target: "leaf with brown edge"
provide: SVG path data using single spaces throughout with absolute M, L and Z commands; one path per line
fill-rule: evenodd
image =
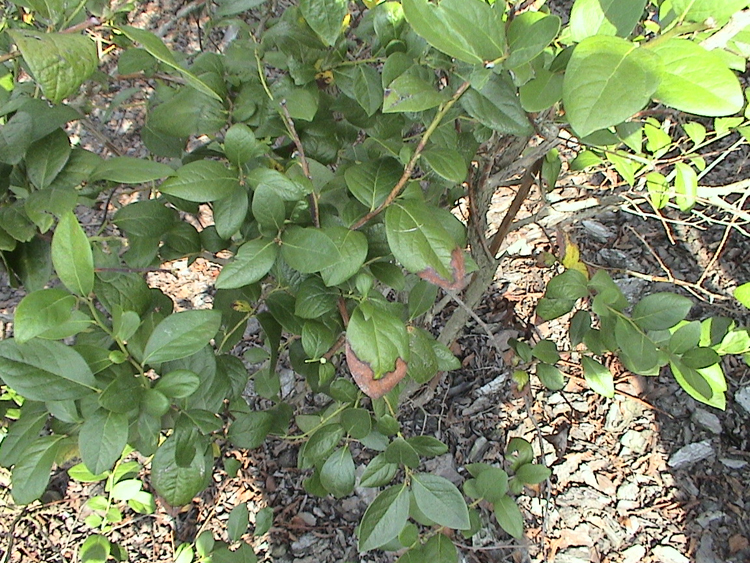
M 433 268 L 429 267 L 416 274 L 421 278 L 443 289 L 459 291 L 465 287 L 468 281 L 466 274 L 465 260 L 463 251 L 457 247 L 451 253 L 451 260 L 450 264 L 452 273 L 452 280 L 447 280 L 439 275 Z
M 357 385 L 366 395 L 372 399 L 378 399 L 382 397 L 392 390 L 405 376 L 407 372 L 407 364 L 401 357 L 397 358 L 394 371 L 388 372 L 378 379 L 374 379 L 374 373 L 369 364 L 359 359 L 354 352 L 347 341 L 346 348 L 346 358 L 348 366 Z

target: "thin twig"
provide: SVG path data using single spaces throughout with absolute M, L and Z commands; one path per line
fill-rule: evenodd
M 303 145 L 297 132 L 293 121 L 290 114 L 285 100 L 281 100 L 280 104 L 281 110 L 281 117 L 285 124 L 286 128 L 296 147 L 299 158 L 299 163 L 304 175 L 308 180 L 312 181 L 312 178 L 307 160 L 305 154 Z M 313 189 L 308 197 L 313 225 L 316 227 L 320 227 L 318 195 Z
M 385 209 L 395 200 L 411 177 L 416 167 L 416 164 L 430 137 L 438 127 L 447 113 L 463 94 L 470 86 L 470 82 L 466 81 L 461 85 L 450 99 L 442 106 L 433 120 L 423 135 L 414 152 L 411 158 L 407 164 L 401 177 L 382 204 L 354 223 L 351 229 L 356 230 L 360 228 Z
M 530 167 L 525 172 L 518 190 L 503 219 L 489 246 L 490 255 L 494 260 L 511 227 L 513 221 L 527 197 L 534 182 L 535 176 L 541 171 L 542 163 L 542 159 L 539 159 Z

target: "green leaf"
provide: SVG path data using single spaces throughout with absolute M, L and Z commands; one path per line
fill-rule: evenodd
M 570 335 L 571 345 L 575 347 L 582 343 L 587 333 L 591 330 L 592 326 L 591 314 L 585 310 L 578 310 L 571 319 L 569 331 Z
M 243 535 L 247 532 L 249 524 L 249 510 L 246 502 L 243 502 L 232 508 L 227 521 L 227 532 L 229 539 L 233 542 L 240 541 Z
M 447 536 L 441 533 L 437 533 L 430 538 L 423 547 L 423 553 L 424 561 L 432 563 L 458 563 L 458 553 L 454 544 Z
M 355 465 L 348 445 L 340 448 L 328 457 L 320 471 L 320 480 L 322 485 L 326 490 L 337 498 L 340 498 L 348 495 L 353 491 L 355 483 Z
M 357 439 L 365 438 L 372 430 L 372 419 L 370 413 L 366 409 L 360 408 L 351 408 L 344 410 L 341 414 L 341 424 L 347 434 L 351 437 Z
M 528 112 L 540 112 L 551 107 L 562 99 L 564 75 L 550 72 L 544 69 L 537 70 L 534 78 L 521 86 L 519 90 L 521 107 Z M 582 151 L 571 164 L 584 167 L 588 166 L 582 162 L 585 156 L 593 156 L 592 152 Z M 597 158 L 596 164 L 601 161 Z
M 165 206 L 162 201 L 153 199 L 131 203 L 119 209 L 114 215 L 113 222 L 130 237 L 160 238 L 171 228 L 178 218 L 176 211 Z
M 423 152 L 421 156 L 433 171 L 441 177 L 451 182 L 458 183 L 463 182 L 466 177 L 468 171 L 466 163 L 463 157 L 456 151 L 452 149 L 440 148 L 432 148 Z
M 126 479 L 116 483 L 114 487 L 112 487 L 111 494 L 112 498 L 119 501 L 127 501 L 135 497 L 136 494 L 142 490 L 143 483 L 138 479 Z
M 233 260 L 223 268 L 215 284 L 216 289 L 232 289 L 246 286 L 263 279 L 273 266 L 279 252 L 279 247 L 273 240 L 261 239 L 255 239 L 247 242 L 240 246 Z
M 516 88 L 507 74 L 499 75 L 493 74 L 485 84 L 478 88 L 473 85 L 462 97 L 460 102 L 466 111 L 481 124 L 503 134 L 522 136 L 531 134 L 532 128 L 518 98 Z
M 197 352 L 209 343 L 220 327 L 221 315 L 220 311 L 206 310 L 193 310 L 181 312 L 171 315 L 160 322 L 151 334 L 144 349 L 144 363 L 158 364 L 187 357 Z
M 218 132 L 226 125 L 227 113 L 222 103 L 209 96 L 191 88 L 181 88 L 178 92 L 165 101 L 151 108 L 148 112 L 146 126 L 142 131 L 142 136 L 147 147 L 156 154 L 162 156 L 179 155 L 179 149 L 184 145 L 186 137 L 202 135 L 212 135 Z M 157 143 L 168 144 L 166 149 L 159 149 Z M 175 144 L 173 152 L 168 149 L 170 144 Z M 150 140 L 149 135 L 155 139 Z
M 337 291 L 329 289 L 319 277 L 310 277 L 303 281 L 297 293 L 294 312 L 296 316 L 306 319 L 317 319 L 331 312 L 336 310 L 339 295 Z
M 72 292 L 85 297 L 93 290 L 94 280 L 94 270 L 92 250 L 88 238 L 79 224 L 75 215 L 70 211 L 61 216 L 60 220 L 53 236 L 51 247 L 51 255 L 53 264 L 60 280 Z
M 312 465 L 327 458 L 335 449 L 345 434 L 343 427 L 339 423 L 334 423 L 323 426 L 314 432 L 306 443 L 300 455 L 304 459 Z
M 180 467 L 177 463 L 175 457 L 177 441 L 174 434 L 165 440 L 158 448 L 152 460 L 151 483 L 155 490 L 170 506 L 180 506 L 190 503 L 193 497 L 207 486 L 211 476 L 212 460 L 211 456 L 200 451 L 193 458 L 188 467 Z
M 431 83 L 410 72 L 406 72 L 392 81 L 384 91 L 383 113 L 419 112 L 436 107 L 448 100 L 449 96 L 446 90 L 440 91 Z
M 305 352 L 310 358 L 316 359 L 320 358 L 333 347 L 336 341 L 336 335 L 326 325 L 317 321 L 309 320 L 304 323 L 302 331 L 302 345 Z
M 479 497 L 484 499 L 491 503 L 496 502 L 506 495 L 508 488 L 508 474 L 502 469 L 494 467 L 488 467 L 476 476 L 476 491 L 479 495 Z
M 428 457 L 433 457 L 445 454 L 448 450 L 448 446 L 436 438 L 426 435 L 422 436 L 417 436 L 409 438 L 405 441 L 420 455 Z
M 82 544 L 79 550 L 79 556 L 81 563 L 104 563 L 110 558 L 112 545 L 106 537 L 99 534 L 90 534 Z
M 700 370 L 700 369 L 707 368 L 718 363 L 721 359 L 719 355 L 711 348 L 703 347 L 697 347 L 685 352 L 682 356 L 682 363 L 689 368 Z
M 171 51 L 166 46 L 159 37 L 149 31 L 130 26 L 121 26 L 119 30 L 132 41 L 140 43 L 145 50 L 155 58 L 164 64 L 180 73 L 188 84 L 200 92 L 217 100 L 223 102 L 223 98 L 201 79 L 179 65 Z
M 249 207 L 248 196 L 247 192 L 243 189 L 233 190 L 230 194 L 215 201 L 212 203 L 216 231 L 219 236 L 224 239 L 229 239 L 240 230 L 245 221 Z
M 665 330 L 671 328 L 686 317 L 693 305 L 691 300 L 683 296 L 665 292 L 647 295 L 633 308 L 632 319 L 642 330 Z
M 413 319 L 424 314 L 432 308 L 437 297 L 437 293 L 438 289 L 436 285 L 430 283 L 425 280 L 420 280 L 414 286 L 409 293 L 408 301 L 409 313 L 409 318 Z
M 104 160 L 95 168 L 88 181 L 93 182 L 103 180 L 124 184 L 139 184 L 149 182 L 174 175 L 175 170 L 165 164 L 133 157 L 121 156 Z
M 719 27 L 725 23 L 732 15 L 747 6 L 746 0 L 671 0 L 672 8 L 680 19 L 683 17 L 689 21 L 697 23 L 703 23 L 711 19 Z
M 563 374 L 557 367 L 544 363 L 538 363 L 536 367 L 536 373 L 543 385 L 548 389 L 552 391 L 560 390 L 564 388 L 566 382 Z
M 253 411 L 248 413 L 236 413 L 234 422 L 229 426 L 228 437 L 231 443 L 236 447 L 246 449 L 255 449 L 261 445 L 270 431 L 273 424 L 273 417 L 270 413 L 263 411 Z
M 217 16 L 224 17 L 233 16 L 245 12 L 262 4 L 268 0 L 217 0 L 218 7 L 216 13 Z
M 7 468 L 19 462 L 25 449 L 37 439 L 49 416 L 48 412 L 43 403 L 32 401 L 25 401 L 20 410 L 20 415 L 10 427 L 0 443 L 0 465 Z
M 69 160 L 71 149 L 67 134 L 61 129 L 57 129 L 48 135 L 30 145 L 25 155 L 26 173 L 29 179 L 36 188 L 42 190 L 50 186 Z
M 348 168 L 344 175 L 348 189 L 359 201 L 369 209 L 373 210 L 383 203 L 390 192 L 395 186 L 403 174 L 403 169 L 399 162 L 392 158 L 384 158 L 378 160 L 357 164 Z
M 266 185 L 261 185 L 254 191 L 252 202 L 252 213 L 257 222 L 261 225 L 273 228 L 279 231 L 283 228 L 286 217 L 286 212 L 284 200 L 281 197 L 274 189 Z
M 332 240 L 318 228 L 292 226 L 283 233 L 282 238 L 281 256 L 292 268 L 302 273 L 314 273 L 335 265 L 338 252 Z
M 353 231 L 344 227 L 333 226 L 324 228 L 323 232 L 330 238 L 336 249 L 335 260 L 334 264 L 321 270 L 320 274 L 325 284 L 330 287 L 341 284 L 352 277 L 359 271 L 367 257 L 368 247 L 367 237 L 359 231 Z
M 35 340 L 22 344 L 11 339 L 0 341 L 0 378 L 10 387 L 27 399 L 37 401 L 51 401 L 79 399 L 92 393 L 96 386 L 96 381 L 88 365 L 81 356 L 70 347 L 55 341 Z
M 398 437 L 389 444 L 384 453 L 386 461 L 393 463 L 404 465 L 410 468 L 415 468 L 419 466 L 420 461 L 419 456 L 414 448 L 410 445 L 402 438 Z
M 532 11 L 527 11 L 516 16 L 511 22 L 508 29 L 508 46 L 510 53 L 504 64 L 507 68 L 514 68 L 529 62 L 541 53 L 558 35 L 561 24 L 560 17 L 553 15 L 546 15 L 540 12 Z
M 658 88 L 663 74 L 663 64 L 661 59 L 653 53 L 630 42 L 616 37 L 596 36 L 585 39 L 576 46 L 567 67 L 563 85 L 563 99 L 568 121 L 579 136 L 584 137 L 597 130 L 621 123 L 643 108 Z
M 652 341 L 629 321 L 618 317 L 615 326 L 615 336 L 616 342 L 621 351 L 619 355 L 626 368 L 640 375 L 651 375 L 657 369 L 659 361 L 658 351 Z
M 386 209 L 385 226 L 388 243 L 394 255 L 408 271 L 416 273 L 431 271 L 444 280 L 454 280 L 455 273 L 452 263 L 457 245 L 434 212 L 425 204 L 414 200 L 395 202 Z
M 360 487 L 378 487 L 386 485 L 391 482 L 397 471 L 399 466 L 395 463 L 388 462 L 385 457 L 385 453 L 380 453 L 374 457 L 366 467 L 360 479 Z
M 584 377 L 591 388 L 596 392 L 606 397 L 610 398 L 614 397 L 614 385 L 613 376 L 609 369 L 593 359 L 587 356 L 582 356 L 582 362 Z
M 697 370 L 686 366 L 679 361 L 670 362 L 670 367 L 675 379 L 690 396 L 699 401 L 722 410 L 726 409 L 726 399 L 725 394 L 727 387 L 725 377 L 720 364 L 716 364 L 704 369 Z
M 698 321 L 693 321 L 685 324 L 676 330 L 672 335 L 669 341 L 669 348 L 672 353 L 677 354 L 682 354 L 689 350 L 698 346 L 701 339 L 701 323 Z
M 595 35 L 615 35 L 623 38 L 628 37 L 643 16 L 646 0 L 632 0 L 625 2 L 614 0 L 575 0 L 570 15 L 571 36 L 574 42 L 578 42 Z
M 468 529 L 470 525 L 468 510 L 465 500 L 457 488 L 445 478 L 435 475 L 419 473 L 412 476 L 412 493 L 419 509 L 430 519 L 440 525 L 455 529 Z
M 359 550 L 363 552 L 381 547 L 396 538 L 406 524 L 409 514 L 409 492 L 406 484 L 399 484 L 386 489 L 380 493 L 367 509 L 362 519 L 359 529 Z
M 733 293 L 734 297 L 744 306 L 750 310 L 750 282 L 741 285 L 736 288 Z
M 18 305 L 14 317 L 14 336 L 16 341 L 22 344 L 48 330 L 56 328 L 70 318 L 72 310 L 76 303 L 75 297 L 66 291 L 59 289 L 43 289 L 31 293 L 24 297 Z
M 164 181 L 158 189 L 162 192 L 191 202 L 202 203 L 217 200 L 228 196 L 234 191 L 240 189 L 236 174 L 219 161 L 199 160 L 180 167 L 173 176 Z
M 127 443 L 128 433 L 128 419 L 125 414 L 108 411 L 104 409 L 98 409 L 88 416 L 81 427 L 78 442 L 82 460 L 88 469 L 95 475 L 111 469 L 114 464 L 120 457 Z
M 233 164 L 238 167 L 242 166 L 252 159 L 265 153 L 267 149 L 262 143 L 258 142 L 252 130 L 246 125 L 242 123 L 236 123 L 227 130 L 224 139 L 224 152 L 228 160 Z
M 248 175 L 247 179 L 250 184 L 254 186 L 256 190 L 264 186 L 270 187 L 285 201 L 296 201 L 302 199 L 309 192 L 303 185 L 280 173 L 280 172 L 266 168 L 256 168 Z
M 501 527 L 514 538 L 519 539 L 523 536 L 523 518 L 519 509 L 514 499 L 506 495 L 496 502 L 493 506 L 496 518 Z
M 532 356 L 546 363 L 553 364 L 557 362 L 560 358 L 560 356 L 556 345 L 552 340 L 544 339 L 535 344 L 532 351 Z
M 368 116 L 373 116 L 380 107 L 383 100 L 383 90 L 380 75 L 376 69 L 369 65 L 361 64 L 357 64 L 353 70 L 353 91 L 356 101 L 365 111 Z
M 398 357 L 407 362 L 409 358 L 409 337 L 404 323 L 384 309 L 365 302 L 353 310 L 347 330 L 347 341 L 360 361 L 367 363 L 373 372 L 373 379 L 379 379 L 385 374 L 395 370 Z
M 266 534 L 271 528 L 273 524 L 274 516 L 273 509 L 270 507 L 265 507 L 256 513 L 255 522 L 255 527 L 253 533 L 254 536 L 259 537 Z
M 454 58 L 473 64 L 482 64 L 487 61 L 493 61 L 503 56 L 505 48 L 505 28 L 502 18 L 502 11 L 494 9 L 481 0 L 443 0 L 439 6 L 430 3 L 426 0 L 403 0 L 402 5 L 405 17 L 416 33 L 424 38 L 430 45 Z
M 88 37 L 72 33 L 36 33 L 31 31 L 11 30 L 9 34 L 18 47 L 32 74 L 46 96 L 51 102 L 56 104 L 77 92 L 80 86 L 96 69 L 98 62 L 97 50 L 94 42 Z
M 236 550 L 230 550 L 229 546 L 223 546 L 213 551 L 210 556 L 211 558 L 211 563 L 257 563 L 257 557 L 251 546 L 246 543 L 241 543 Z
M 317 34 L 327 46 L 334 46 L 343 29 L 343 21 L 348 12 L 348 2 L 345 0 L 300 0 L 299 6 L 301 12 L 308 24 Z
M 584 274 L 578 270 L 574 269 L 568 269 L 550 280 L 545 291 L 545 297 L 553 299 L 565 299 L 575 301 L 580 298 L 589 296 L 588 280 Z
M 200 376 L 194 372 L 189 370 L 180 369 L 172 371 L 160 377 L 155 384 L 154 388 L 169 398 L 180 399 L 186 398 L 193 394 L 200 386 Z
M 11 473 L 11 480 L 12 486 L 11 491 L 14 502 L 20 505 L 28 504 L 41 497 L 45 491 L 50 477 L 50 472 L 58 452 L 61 446 L 61 442 L 66 436 L 54 435 L 38 437 L 25 449 L 22 457 L 15 465 Z

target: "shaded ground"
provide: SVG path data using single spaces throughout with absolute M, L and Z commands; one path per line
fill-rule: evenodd
M 724 413 L 701 407 L 683 392 L 669 375 L 644 379 L 622 371 L 616 383 L 622 394 L 608 401 L 571 381 L 563 392 L 549 393 L 536 386 L 519 395 L 509 379 L 509 369 L 483 328 L 471 323 L 453 348 L 464 366 L 439 383 L 434 399 L 422 406 L 417 398 L 403 407 L 401 418 L 406 435 L 432 434 L 449 444 L 451 452 L 430 462 L 427 468 L 459 483 L 465 478 L 464 464 L 479 461 L 499 463 L 509 437 L 525 436 L 554 470 L 549 483 L 529 492 L 521 501 L 528 528 L 522 542 L 511 541 L 485 510 L 485 528 L 471 540 L 459 540 L 461 557 L 467 562 L 535 561 L 636 563 L 738 562 L 750 561 L 750 520 L 744 515 L 750 499 L 750 414 L 734 401 L 735 394 L 750 386 L 749 368 L 735 360 L 727 360 L 728 406 Z M 225 522 L 232 507 L 247 500 L 253 513 L 266 505 L 274 509 L 274 526 L 266 536 L 252 540 L 261 561 L 290 562 L 390 561 L 395 558 L 378 552 L 358 555 L 354 530 L 373 492 L 366 489 L 339 501 L 309 497 L 301 486 L 307 473 L 296 469 L 296 447 L 272 440 L 257 450 L 223 452 L 241 461 L 239 476 L 228 479 L 218 461 L 214 485 L 190 506 L 175 512 L 160 506 L 153 516 L 141 516 L 127 509 L 110 537 L 127 548 L 130 561 L 172 561 L 176 546 L 205 529 L 226 540 Z M 679 290 L 696 292 L 695 318 L 711 314 L 743 314 L 728 297 L 736 284 L 750 280 L 750 240 L 733 229 L 724 242 L 725 226 L 674 214 L 675 224 L 646 221 L 637 214 L 612 209 L 566 226 L 588 265 L 609 268 L 632 296 L 675 287 L 658 280 L 674 278 L 683 282 Z M 44 501 L 22 510 L 11 505 L 7 474 L 0 474 L 0 550 L 3 562 L 74 562 L 77 546 L 90 534 L 83 505 L 98 486 L 81 486 L 59 470 Z M 513 234 L 496 283 L 476 311 L 501 343 L 516 336 L 564 339 L 565 319 L 540 324 L 532 311 L 553 271 L 542 258 L 561 242 L 552 221 L 541 227 L 533 225 Z M 149 274 L 149 282 L 162 288 L 182 307 L 200 307 L 211 301 L 210 284 L 219 268 L 201 259 L 189 268 L 183 261 L 164 266 L 172 272 Z M 188 48 L 197 49 L 197 27 L 191 15 L 171 23 L 180 6 L 144 3 L 138 20 L 180 38 Z M 562 178 L 559 198 L 570 204 L 598 194 L 608 178 L 568 176 Z M 103 135 L 127 144 L 126 134 L 138 128 L 138 107 L 113 112 L 112 119 L 91 125 Z M 746 147 L 724 159 L 704 181 L 718 185 L 748 177 Z M 0 316 L 4 338 L 10 334 L 13 309 L 22 295 L 0 282 Z M 702 444 L 703 459 L 674 468 L 676 451 L 695 443 Z M 513 190 L 499 191 L 493 212 L 500 218 Z M 97 147 L 98 136 L 83 128 L 82 138 Z M 91 93 L 104 102 L 115 94 L 101 90 Z M 353 450 L 354 459 L 363 467 L 368 459 Z M 291 378 L 288 389 L 303 390 Z M 251 343 L 255 335 L 249 329 L 245 339 Z M 680 242 L 671 246 L 668 231 Z M 302 397 L 311 409 L 314 398 Z

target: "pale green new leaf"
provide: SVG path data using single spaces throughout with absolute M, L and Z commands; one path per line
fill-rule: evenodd
M 69 400 L 81 398 L 92 393 L 96 387 L 96 382 L 90 368 L 81 355 L 68 346 L 56 341 L 35 340 L 22 344 L 11 339 L 0 341 L 0 378 L 10 387 L 28 400 L 46 401 Z
M 95 475 L 108 471 L 120 457 L 127 443 L 128 433 L 128 419 L 126 414 L 113 412 L 103 409 L 98 409 L 86 418 L 81 428 L 78 441 L 81 458 L 88 469 Z
M 681 111 L 706 116 L 722 116 L 731 115 L 741 110 L 744 104 L 744 98 L 741 85 L 737 77 L 726 65 L 723 59 L 717 54 L 706 50 L 695 42 L 684 39 L 672 39 L 663 43 L 658 43 L 649 49 L 663 59 L 664 73 L 661 83 L 653 94 L 654 99 Z
M 679 19 L 685 18 L 688 21 L 699 23 L 703 23 L 711 19 L 719 27 L 725 23 L 733 14 L 741 10 L 747 6 L 747 0 L 671 0 L 672 8 L 677 15 Z
M 73 212 L 66 212 L 60 219 L 52 239 L 51 250 L 52 261 L 59 278 L 70 291 L 82 296 L 86 296 L 93 290 L 94 280 L 94 274 L 93 255 L 88 238 L 79 224 L 77 219 Z
M 18 47 L 32 74 L 47 98 L 54 103 L 58 103 L 77 92 L 80 86 L 94 71 L 98 63 L 98 57 L 95 43 L 87 37 L 71 33 L 37 33 L 30 31 L 10 30 L 9 34 Z
M 540 54 L 557 36 L 560 29 L 561 21 L 558 16 L 544 14 L 540 12 L 528 11 L 515 17 L 508 27 L 508 40 L 510 55 L 504 63 L 506 68 L 514 68 L 529 62 Z
M 750 310 L 750 282 L 741 285 L 736 288 L 733 294 L 735 298 L 744 306 Z
M 595 35 L 584 40 L 576 46 L 567 67 L 563 84 L 563 99 L 568 121 L 579 136 L 584 137 L 597 130 L 621 123 L 642 109 L 648 102 L 659 86 L 664 72 L 662 60 L 652 52 L 620 38 Z
M 197 352 L 209 343 L 218 330 L 221 322 L 221 312 L 213 310 L 191 310 L 177 313 L 169 316 L 158 324 L 147 341 L 144 351 L 144 363 L 158 364 L 187 357 Z
M 627 38 L 641 18 L 646 4 L 646 0 L 575 0 L 570 15 L 570 25 L 572 40 L 579 42 L 591 36 L 599 35 L 617 36 Z

